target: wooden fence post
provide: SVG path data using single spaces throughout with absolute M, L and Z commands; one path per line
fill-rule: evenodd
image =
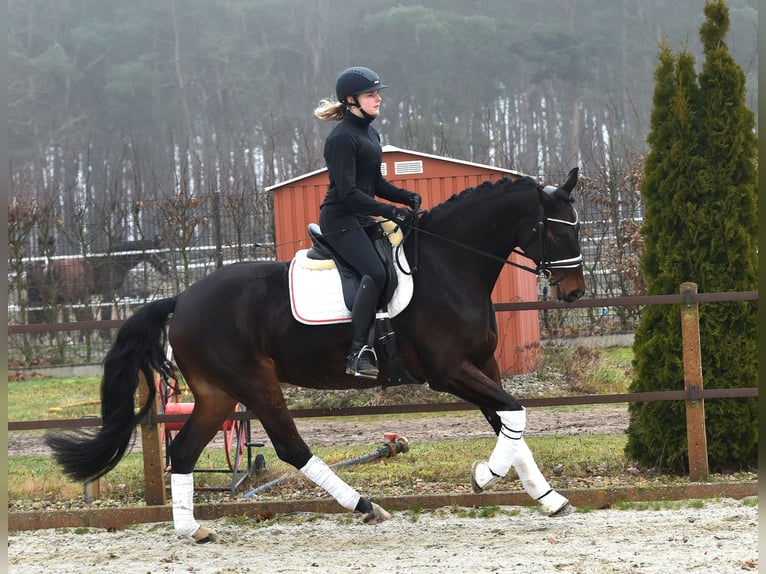
M 84 498 L 85 502 L 89 504 L 100 498 L 100 479 L 96 479 L 91 481 L 86 481 L 84 485 Z
M 692 301 L 692 295 L 697 295 L 697 284 L 689 282 L 681 283 L 680 291 L 684 296 L 685 300 L 681 307 L 681 317 L 685 390 L 691 394 L 686 403 L 687 438 L 690 475 L 690 481 L 703 481 L 707 479 L 709 474 L 705 421 L 704 399 L 698 396 L 703 387 L 701 359 L 698 303 Z
M 141 426 L 141 435 L 143 455 L 145 500 L 147 505 L 163 505 L 167 503 L 164 475 L 164 466 L 160 431 L 159 424 L 151 424 L 144 422 Z M 148 398 L 148 389 L 144 375 L 140 371 L 139 376 L 139 401 L 143 405 Z M 151 406 L 148 417 L 152 417 L 158 413 L 157 397 L 156 397 Z M 150 384 L 155 384 L 152 380 Z

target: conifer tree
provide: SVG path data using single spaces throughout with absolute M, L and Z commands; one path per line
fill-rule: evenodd
M 654 106 L 648 140 L 650 150 L 645 163 L 645 177 L 641 189 L 646 212 L 642 232 L 646 251 L 640 263 L 649 295 L 676 293 L 684 280 L 697 283 L 699 292 L 744 291 L 757 290 L 757 145 L 754 116 L 745 103 L 745 75 L 730 55 L 724 39 L 729 28 L 729 12 L 723 0 L 709 0 L 705 6 L 706 19 L 700 30 L 705 59 L 701 73 L 696 77 L 693 57 L 684 51 L 675 56 L 666 44 L 661 45 L 655 77 Z M 757 387 L 757 314 L 755 302 L 708 303 L 700 307 L 700 336 L 704 388 Z M 651 305 L 644 308 L 634 343 L 634 376 L 630 391 L 675 390 L 684 388 L 680 312 L 678 305 Z M 631 404 L 626 453 L 638 462 L 680 472 L 688 469 L 685 406 L 680 400 Z M 757 463 L 757 405 L 755 399 L 706 400 L 706 426 L 710 469 L 714 471 L 754 467 Z

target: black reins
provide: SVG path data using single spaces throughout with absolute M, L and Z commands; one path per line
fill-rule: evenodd
M 405 229 L 403 225 L 404 238 L 396 248 L 394 258 L 401 272 L 407 274 L 413 274 L 417 271 L 418 245 L 419 234 L 423 233 L 489 259 L 527 271 L 537 276 L 543 275 L 549 281 L 554 269 L 574 269 L 582 266 L 582 256 L 552 261 L 548 259 L 544 234 L 546 221 L 550 223 L 558 223 L 580 227 L 576 209 L 574 222 L 550 218 L 545 215 L 544 208 L 540 204 L 536 226 L 531 229 L 531 233 L 520 249 L 515 247 L 511 252 L 528 258 L 523 249 L 537 236 L 541 249 L 541 259 L 534 268 L 487 252 L 438 234 L 424 230 L 418 225 L 420 218 L 414 218 Z M 415 235 L 413 239 L 415 259 L 410 272 L 405 271 L 399 262 L 398 253 L 403 246 L 407 237 L 414 231 Z

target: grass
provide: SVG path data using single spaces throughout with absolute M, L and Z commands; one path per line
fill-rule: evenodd
M 630 383 L 632 348 L 622 347 L 597 349 L 577 348 L 546 348 L 537 370 L 527 375 L 539 380 L 557 382 L 550 389 L 551 394 L 613 394 L 626 392 Z M 40 377 L 8 381 L 8 421 L 52 420 L 100 416 L 100 381 L 99 377 L 77 378 L 61 378 Z M 447 402 L 457 400 L 451 395 L 433 392 L 425 386 L 411 385 L 390 388 L 383 392 L 379 389 L 347 390 L 324 392 L 288 386 L 283 389 L 290 408 L 318 408 L 386 404 Z M 181 397 L 181 401 L 192 401 L 193 397 L 188 392 Z
M 700 509 L 705 507 L 705 501 L 701 499 L 692 499 L 688 500 L 669 500 L 647 501 L 629 502 L 631 501 L 619 501 L 614 504 L 614 507 L 619 510 L 643 511 L 679 510 L 685 508 Z
M 432 443 L 418 443 L 413 445 L 409 453 L 380 461 L 376 464 L 358 465 L 338 470 L 339 475 L 357 485 L 364 485 L 370 488 L 381 486 L 402 486 L 416 490 L 438 483 L 455 487 L 465 485 L 472 464 L 476 459 L 488 456 L 495 444 L 495 438 L 488 438 Z M 603 473 L 621 470 L 625 463 L 623 452 L 625 437 L 609 435 L 590 437 L 532 437 L 527 440 L 543 473 L 551 475 L 555 467 L 557 474 L 572 476 L 586 476 L 590 469 L 600 468 Z M 351 450 L 330 449 L 321 454 L 329 464 L 337 460 L 355 455 Z
M 470 492 L 469 473 L 474 460 L 487 457 L 496 443 L 493 437 L 478 439 L 412 444 L 410 452 L 374 462 L 336 468 L 338 475 L 362 492 L 377 496 L 455 492 Z M 626 436 L 622 435 L 528 436 L 528 442 L 542 471 L 555 488 L 623 486 L 629 464 L 624 455 Z M 627 392 L 633 352 L 630 348 L 575 349 L 546 349 L 539 369 L 528 376 L 544 380 L 555 379 L 550 392 L 563 394 L 616 393 Z M 85 378 L 36 378 L 8 381 L 8 421 L 19 421 L 100 416 L 99 377 Z M 45 508 L 51 505 L 65 506 L 83 499 L 83 484 L 67 480 L 51 457 L 9 457 L 8 494 L 11 509 L 34 505 Z M 339 400 L 351 401 L 342 404 L 376 404 L 383 398 L 396 402 L 431 402 L 444 400 L 444 396 L 421 387 L 409 389 L 395 388 L 384 396 L 379 390 L 332 392 L 312 395 L 309 390 L 286 387 L 287 402 L 293 408 L 336 406 Z M 130 453 L 100 483 L 101 499 L 106 502 L 141 503 L 143 494 L 143 461 L 140 453 Z M 207 447 L 196 467 L 222 469 L 222 473 L 195 473 L 196 486 L 228 487 L 231 480 L 223 450 Z M 296 470 L 277 458 L 273 449 L 265 447 L 253 451 L 266 457 L 266 471 L 243 486 L 242 492 L 285 475 L 294 475 Z M 271 489 L 258 498 L 325 494 L 299 476 Z M 379 444 L 359 446 L 315 448 L 315 453 L 330 464 L 369 453 Z M 521 489 L 512 471 L 499 489 Z M 439 413 L 397 414 L 398 419 L 440 417 Z M 223 493 L 198 494 L 198 500 L 219 500 Z M 651 479 L 643 477 L 626 477 L 636 485 Z M 380 416 L 359 417 L 360 424 L 368 424 Z M 451 415 L 476 417 L 476 412 L 461 412 Z M 412 509 L 410 519 L 417 522 L 419 510 Z M 594 416 L 598 416 L 598 406 L 593 406 Z M 493 513 L 492 507 L 479 512 Z M 342 417 L 347 422 L 354 418 Z
M 41 378 L 19 381 L 8 381 L 8 421 L 54 420 L 95 416 L 100 416 L 100 401 L 99 378 Z
M 631 381 L 633 352 L 631 347 L 612 347 L 597 349 L 583 347 L 546 349 L 541 365 L 544 365 L 543 376 L 554 374 L 562 379 L 562 390 L 570 394 L 617 394 L 627 392 Z
M 335 468 L 338 475 L 361 491 L 380 496 L 437 492 L 471 491 L 467 480 L 474 459 L 488 456 L 494 445 L 494 438 L 414 444 L 409 452 L 377 461 Z M 594 469 L 603 474 L 620 473 L 626 463 L 622 454 L 625 437 L 608 435 L 584 437 L 533 437 L 528 441 L 544 474 L 565 476 L 569 479 L 588 476 Z M 83 498 L 83 485 L 65 478 L 51 457 L 23 456 L 9 458 L 8 485 L 8 499 L 12 501 L 49 504 Z M 100 480 L 101 499 L 106 501 L 125 502 L 141 500 L 143 490 L 143 461 L 140 453 L 129 453 L 110 474 Z M 278 459 L 272 448 L 254 449 L 266 458 L 267 470 L 244 486 L 242 492 L 285 475 L 294 475 L 297 470 Z M 321 492 L 300 475 L 257 496 L 266 497 L 293 495 L 297 492 L 314 495 Z M 331 465 L 372 451 L 371 446 L 315 448 L 315 453 Z M 227 469 L 223 449 L 206 448 L 198 464 L 198 468 Z M 220 473 L 195 473 L 196 486 L 228 487 L 232 476 L 227 471 Z M 507 479 L 506 488 L 519 488 L 512 483 L 515 477 L 512 472 Z M 221 497 L 221 493 L 208 495 Z
M 473 460 L 490 454 L 495 442 L 493 438 L 487 439 L 415 444 L 409 453 L 371 463 L 337 468 L 339 475 L 362 491 L 379 493 L 392 492 L 418 493 L 435 489 L 470 489 L 467 480 Z M 82 378 L 31 378 L 8 381 L 8 421 L 16 421 L 100 417 L 100 379 L 96 377 Z M 543 473 L 585 477 L 594 473 L 617 472 L 625 465 L 623 452 L 624 438 L 618 436 L 584 437 L 532 437 L 529 442 Z M 630 349 L 608 349 L 586 352 L 575 349 L 545 350 L 540 369 L 532 376 L 547 377 L 552 369 L 563 370 L 569 385 L 615 393 L 621 382 L 616 382 L 630 364 Z M 9 500 L 31 502 L 60 502 L 82 498 L 84 485 L 67 480 L 50 457 L 29 456 L 9 458 L 8 491 Z M 443 401 L 447 396 L 422 387 L 389 389 L 385 396 L 378 390 L 335 392 L 319 394 L 289 386 L 285 393 L 292 409 L 344 404 L 375 404 L 384 399 L 388 402 L 424 402 Z M 140 454 L 127 454 L 116 468 L 100 481 L 101 498 L 105 500 L 123 501 L 140 499 L 143 488 L 143 462 Z M 286 474 L 295 474 L 295 469 L 279 460 L 271 447 L 253 450 L 266 457 L 267 471 L 245 488 L 249 489 Z M 371 444 L 352 447 L 318 448 L 314 451 L 329 464 L 366 454 L 374 448 Z M 207 447 L 196 468 L 228 469 L 223 450 Z M 220 473 L 196 473 L 196 483 L 225 488 L 232 478 L 228 471 Z M 314 486 L 299 477 L 276 487 L 264 495 L 278 495 Z M 396 415 L 400 418 L 439 417 L 437 412 Z M 604 371 L 597 380 L 589 380 L 598 370 L 591 368 L 597 363 Z M 367 424 L 376 417 L 359 417 Z

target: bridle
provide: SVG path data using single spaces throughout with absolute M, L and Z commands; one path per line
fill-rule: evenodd
M 569 221 L 545 216 L 543 205 L 539 205 L 538 220 L 536 224 L 532 229 L 529 237 L 524 243 L 522 249 L 514 248 L 512 252 L 527 257 L 529 256 L 525 252 L 526 246 L 537 236 L 540 246 L 541 258 L 534 268 L 509 261 L 507 263 L 530 272 L 538 276 L 543 276 L 549 281 L 552 286 L 558 285 L 558 281 L 550 281 L 552 274 L 552 270 L 559 269 L 576 269 L 582 267 L 583 263 L 583 259 L 581 254 L 571 258 L 552 260 L 548 259 L 544 232 L 546 223 L 552 223 L 571 226 L 578 232 L 580 228 L 579 216 L 576 209 L 573 206 L 574 216 L 574 221 Z
M 419 233 L 423 233 L 453 244 L 480 255 L 532 273 L 538 276 L 544 276 L 551 286 L 559 285 L 559 281 L 551 281 L 552 271 L 556 269 L 575 269 L 583 267 L 583 259 L 581 254 L 571 258 L 552 260 L 548 260 L 544 230 L 546 223 L 562 224 L 575 227 L 575 231 L 579 231 L 580 225 L 578 211 L 573 207 L 575 217 L 574 222 L 545 216 L 544 206 L 540 204 L 536 223 L 527 239 L 523 244 L 522 249 L 514 248 L 511 252 L 529 258 L 524 250 L 535 237 L 539 239 L 541 258 L 534 268 L 511 260 L 502 258 L 451 239 L 422 229 L 417 225 L 418 219 L 414 219 L 405 231 L 405 236 L 414 231 L 416 240 Z M 553 195 L 558 189 L 551 186 L 547 186 L 542 190 L 549 195 Z M 404 240 L 397 248 L 395 259 L 398 265 L 398 250 L 404 246 Z M 400 267 L 402 272 L 413 274 L 417 268 L 416 262 L 409 273 Z

